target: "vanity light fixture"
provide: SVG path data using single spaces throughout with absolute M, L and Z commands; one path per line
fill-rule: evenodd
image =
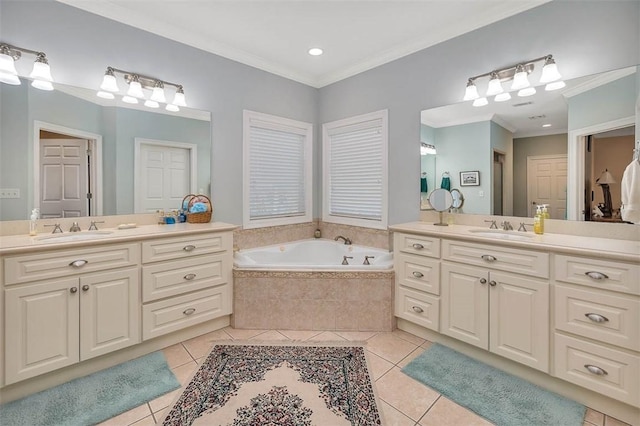
M 51 71 L 45 53 L 14 46 L 0 42 L 0 82 L 12 85 L 20 85 L 21 83 L 14 63 L 21 58 L 23 53 L 28 53 L 36 56 L 33 68 L 29 76 L 33 80 L 31 84 L 34 88 L 47 91 L 53 90 Z
M 429 144 L 424 142 L 421 142 L 421 146 L 420 151 L 421 155 L 429 155 L 427 154 L 436 155 L 436 152 L 437 154 L 436 148 L 433 144 Z
M 535 67 L 535 63 L 544 61 L 544 63 L 539 83 L 546 84 L 545 90 L 557 90 L 565 86 L 552 55 L 547 55 L 530 60 L 482 74 L 477 75 L 468 79 L 463 100 L 467 101 L 472 100 L 474 106 L 483 106 L 488 104 L 488 97 L 495 96 L 493 101 L 502 102 L 511 99 L 510 91 L 517 91 L 518 96 L 530 96 L 536 93 L 536 89 L 531 84 L 529 77 Z M 484 77 L 489 77 L 489 80 L 485 96 L 481 96 L 476 85 L 477 80 Z M 508 91 L 503 83 L 511 81 Z
M 144 101 L 144 105 L 150 108 L 159 108 L 161 102 L 166 104 L 165 109 L 168 111 L 175 112 L 179 111 L 181 107 L 187 106 L 182 85 L 161 80 L 156 78 L 111 67 L 107 67 L 100 89 L 97 93 L 97 96 L 107 99 L 114 99 L 115 95 L 120 91 L 117 82 L 116 74 L 121 74 L 128 85 L 127 93 L 122 96 L 122 101 L 126 103 L 137 104 L 140 100 Z M 172 103 L 167 102 L 164 91 L 165 85 L 173 86 L 177 89 Z M 145 95 L 144 89 L 150 90 L 152 95 L 147 99 Z

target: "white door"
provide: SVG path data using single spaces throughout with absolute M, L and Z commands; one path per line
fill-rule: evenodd
M 80 217 L 87 216 L 88 172 L 89 174 L 87 153 L 88 141 L 79 139 L 41 139 L 40 150 L 40 210 L 42 218 L 73 217 Z
M 135 213 L 150 213 L 159 210 L 170 211 L 179 209 L 183 199 L 187 194 L 194 192 L 195 184 L 195 146 L 186 144 L 158 142 L 154 141 L 136 140 L 137 146 L 136 173 L 137 178 L 135 192 Z
M 551 219 L 566 219 L 567 171 L 567 155 L 550 155 L 548 156 L 537 156 L 527 157 L 527 194 L 528 204 L 530 208 L 528 216 L 533 217 L 535 214 L 537 205 L 544 204 L 548 205 L 548 211 Z

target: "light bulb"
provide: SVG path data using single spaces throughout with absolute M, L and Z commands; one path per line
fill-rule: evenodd
M 133 76 L 133 78 L 129 84 L 129 88 L 127 92 L 127 95 L 133 97 L 141 99 L 144 99 L 144 94 L 142 90 L 142 87 L 138 79 L 138 76 Z
M 466 87 L 465 94 L 463 100 L 465 101 L 478 99 L 479 95 L 477 89 L 473 80 L 469 79 L 469 80 Z
M 17 75 L 1 71 L 0 72 L 0 82 L 12 85 L 19 85 L 21 84 L 20 80 Z
M 17 76 L 17 71 L 15 67 L 15 62 L 12 56 L 8 54 L 2 53 L 0 55 L 0 73 L 5 73 L 12 74 Z
M 525 88 L 518 91 L 518 96 L 521 97 L 526 97 L 534 95 L 536 93 L 536 89 L 533 87 L 527 87 L 529 88 Z
M 563 81 L 561 80 L 559 81 L 553 82 L 546 85 L 545 88 L 546 91 L 551 91 L 560 89 L 565 87 L 566 85 L 567 84 Z
M 171 104 L 167 104 L 165 108 L 167 111 L 176 112 L 180 111 L 179 107 L 175 105 Z
M 108 68 L 103 78 L 102 85 L 101 83 L 100 89 L 104 91 L 111 92 L 115 93 L 119 91 L 115 75 L 113 69 Z
M 159 107 L 159 103 L 155 101 L 151 100 L 147 100 L 144 102 L 144 106 L 151 108 L 157 108 Z
M 491 96 L 499 94 L 503 92 L 504 91 L 500 80 L 496 72 L 491 73 L 491 78 L 489 82 L 486 95 Z
M 51 91 L 55 89 L 50 81 L 40 80 L 33 80 L 31 84 L 31 86 L 40 90 Z
M 472 105 L 475 107 L 477 107 L 486 106 L 488 103 L 488 101 L 486 97 L 475 99 Z
M 122 97 L 122 101 L 126 103 L 133 104 L 138 104 L 138 99 L 134 97 L 127 95 L 126 95 Z
M 548 56 L 545 60 L 545 65 L 543 66 L 542 73 L 540 80 L 540 83 L 548 83 L 553 82 L 562 78 L 562 77 L 558 70 L 555 62 L 551 56 Z
M 105 99 L 114 99 L 115 97 L 113 93 L 102 91 L 98 91 L 97 94 L 98 97 Z
M 172 103 L 173 105 L 178 106 L 187 107 L 184 92 L 182 86 L 179 86 L 175 94 L 174 99 Z
M 514 76 L 512 85 L 510 90 L 517 90 L 525 88 L 529 86 L 530 84 L 528 80 L 527 73 L 523 65 L 519 64 L 516 68 L 516 72 Z
M 33 69 L 29 77 L 35 80 L 42 80 L 51 82 L 53 81 L 50 70 L 50 67 L 46 58 L 43 54 L 39 54 L 35 62 L 34 61 Z
M 507 92 L 503 92 L 495 96 L 494 101 L 497 102 L 503 102 L 511 99 L 511 95 Z

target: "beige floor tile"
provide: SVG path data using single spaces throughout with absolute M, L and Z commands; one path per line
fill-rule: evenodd
M 456 426 L 460 425 L 471 426 L 489 426 L 493 424 L 471 411 L 442 396 L 437 401 L 422 418 L 418 424 L 422 426 Z
M 395 336 L 419 346 L 426 342 L 426 339 L 424 339 L 399 329 L 396 329 L 391 333 Z
M 429 408 L 436 401 L 439 396 L 437 392 L 428 387 L 423 385 L 402 373 L 398 367 L 394 367 L 388 372 L 375 382 L 379 398 L 386 402 L 397 410 L 417 422 Z M 409 399 L 407 395 L 411 396 Z
M 144 404 L 125 412 L 106 421 L 99 424 L 99 426 L 115 426 L 128 425 L 133 423 L 146 417 L 151 415 L 151 412 L 146 402 Z
M 310 338 L 308 341 L 346 341 L 346 340 L 337 334 L 333 332 L 329 331 L 325 331 Z
M 414 426 L 415 422 L 385 402 L 383 401 L 379 401 L 378 406 L 381 416 L 382 424 L 388 426 Z
M 347 340 L 352 341 L 365 341 L 369 339 L 377 334 L 377 332 L 366 332 L 352 331 L 354 332 L 346 331 L 336 331 L 335 333 Z
M 236 329 L 229 327 L 223 329 L 226 333 L 230 335 L 234 340 L 247 340 L 252 338 L 267 331 L 267 330 L 240 329 Z
M 604 425 L 607 426 L 631 426 L 627 423 L 614 418 L 607 415 L 606 417 L 605 415 L 605 420 Z
M 305 341 L 321 333 L 321 331 L 311 330 L 278 330 L 279 332 L 293 341 Z
M 211 350 L 214 344 L 223 341 L 227 341 L 231 340 L 231 336 L 222 330 L 216 330 L 218 331 L 211 332 L 183 342 L 183 344 L 194 360 L 200 358 L 208 354 Z
M 411 343 L 396 336 L 389 332 L 390 333 L 380 333 L 371 338 L 367 342 L 367 349 L 375 354 L 384 358 L 392 363 L 396 364 L 416 349 L 417 345 Z
M 162 350 L 168 365 L 171 368 L 179 366 L 187 363 L 193 361 L 193 359 L 189 353 L 180 342 L 179 344 L 173 345 Z
M 596 426 L 603 426 L 604 424 L 604 414 L 602 413 L 589 408 L 587 408 L 584 420 L 589 423 Z
M 409 364 L 410 362 L 423 353 L 424 353 L 425 349 L 420 346 L 413 351 L 400 361 L 397 365 L 401 368 L 402 368 Z
M 290 341 L 290 339 L 282 334 L 275 330 L 271 330 L 269 331 L 268 331 L 253 337 L 248 340 L 263 341 Z
M 156 423 L 153 416 L 152 415 L 147 417 L 146 417 L 136 422 L 131 424 L 130 426 L 151 426 L 156 425 Z
M 367 351 L 366 355 L 369 365 L 371 375 L 374 381 L 381 377 L 394 367 L 394 364 L 372 353 Z
M 149 402 L 149 405 L 153 413 L 155 413 L 169 406 L 182 392 L 184 387 L 198 367 L 198 365 L 194 360 L 193 362 L 171 369 L 179 382 L 183 387 L 159 397 Z

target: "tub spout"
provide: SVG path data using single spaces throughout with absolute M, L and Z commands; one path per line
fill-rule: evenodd
M 351 245 L 352 243 L 352 241 L 348 238 L 345 237 L 341 235 L 338 236 L 334 238 L 335 241 L 343 240 L 345 245 Z

